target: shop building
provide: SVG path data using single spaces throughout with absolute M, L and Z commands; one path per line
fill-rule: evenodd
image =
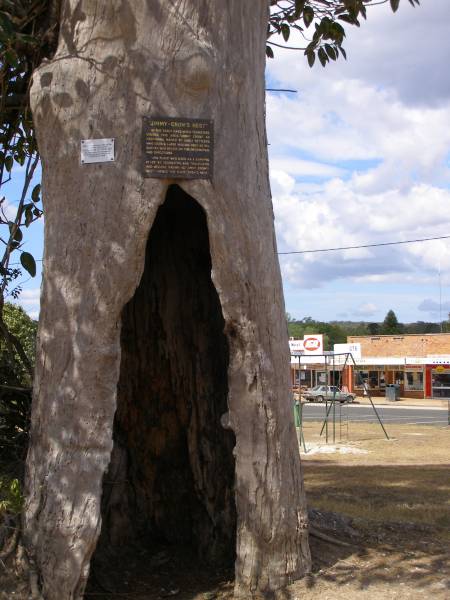
M 441 334 L 418 334 L 363 336 L 349 336 L 346 344 L 336 344 L 332 353 L 323 351 L 323 346 L 311 352 L 301 346 L 306 340 L 291 340 L 291 368 L 292 384 L 294 388 L 306 388 L 321 384 L 338 385 L 358 395 L 363 395 L 366 388 L 372 396 L 385 396 L 387 384 L 398 384 L 401 397 L 420 398 L 450 398 L 450 332 Z M 320 336 L 307 336 L 312 338 Z
M 360 358 L 355 360 L 358 368 L 354 369 L 350 379 L 355 393 L 363 389 L 364 382 L 374 396 L 385 395 L 385 384 L 397 384 L 400 388 L 401 397 L 422 398 L 450 398 L 450 333 L 429 334 L 380 335 L 376 336 L 348 336 L 348 345 L 360 344 Z

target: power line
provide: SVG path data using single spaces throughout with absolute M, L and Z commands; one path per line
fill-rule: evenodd
M 388 246 L 407 244 L 447 239 L 450 239 L 450 234 L 445 236 L 440 236 L 425 238 L 407 240 L 359 245 L 336 247 L 330 248 L 314 249 L 300 250 L 296 251 L 278 252 L 278 255 L 287 255 L 300 254 L 313 253 L 337 251 L 366 248 Z M 21 265 L 17 262 L 15 263 L 11 263 L 10 266 Z M 41 262 L 44 260 L 42 259 L 35 259 L 36 262 Z
M 278 255 L 288 255 L 299 254 L 314 253 L 335 251 L 366 248 L 386 246 L 415 243 L 423 242 L 446 239 L 450 239 L 450 234 L 445 236 L 441 236 L 417 239 L 398 241 L 379 243 L 368 244 L 349 246 L 336 247 L 332 248 L 312 249 L 294 251 L 282 252 L 278 252 Z
M 280 89 L 270 88 L 266 88 L 266 91 L 271 92 L 283 92 L 294 93 L 298 93 L 297 90 L 289 89 Z

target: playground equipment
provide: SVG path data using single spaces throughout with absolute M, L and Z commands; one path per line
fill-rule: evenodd
M 314 355 L 314 359 L 323 364 L 325 374 L 326 384 L 328 385 L 330 381 L 329 377 L 330 369 L 333 374 L 333 386 L 340 388 L 342 387 L 342 376 L 348 365 L 352 364 L 353 369 L 362 385 L 364 392 L 369 401 L 386 438 L 390 439 L 379 414 L 373 402 L 369 388 L 361 376 L 361 370 L 357 366 L 353 356 L 351 352 L 343 353 L 325 352 L 321 354 Z M 321 437 L 325 431 L 326 444 L 328 443 L 330 435 L 334 444 L 336 441 L 336 428 L 339 427 L 339 438 L 342 442 L 342 434 L 345 433 L 348 440 L 349 422 L 349 408 L 348 404 L 343 404 L 336 397 L 336 393 L 333 393 L 332 397 L 325 397 L 325 415 L 320 433 Z M 307 453 L 303 430 L 303 404 L 301 400 L 301 390 L 299 384 L 298 397 L 294 402 L 294 416 L 297 432 L 299 447 L 303 444 L 304 451 Z M 290 355 L 298 359 L 298 366 L 300 372 L 302 359 L 306 357 L 299 353 L 294 353 Z M 312 358 L 308 356 L 308 361 Z M 336 373 L 338 374 L 336 382 Z

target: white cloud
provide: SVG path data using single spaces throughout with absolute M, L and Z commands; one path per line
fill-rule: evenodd
M 25 306 L 28 305 L 34 305 L 39 304 L 40 300 L 40 288 L 33 288 L 29 289 L 23 289 L 19 297 L 20 303 Z
M 418 309 L 425 312 L 439 312 L 440 306 L 439 308 L 439 303 L 431 299 L 427 298 L 428 299 L 424 299 L 418 306 Z
M 277 185 L 273 200 L 279 252 L 311 250 L 415 239 L 450 234 L 449 221 L 445 220 L 450 202 L 450 191 L 423 184 L 414 185 L 408 192 L 392 189 L 382 193 L 370 194 L 359 192 L 353 180 L 345 181 L 336 178 L 325 182 L 318 191 L 302 193 L 300 184 L 295 186 L 291 175 L 278 171 L 276 178 Z M 284 275 L 292 283 L 309 287 L 314 287 L 338 278 L 351 278 L 356 282 L 397 282 L 400 275 L 404 282 L 418 282 L 421 276 L 433 280 L 438 269 L 450 271 L 450 239 L 431 242 L 351 250 L 329 253 L 309 253 L 283 257 L 281 261 Z
M 312 176 L 322 178 L 326 178 L 338 176 L 341 176 L 346 172 L 342 169 L 331 165 L 313 161 L 308 161 L 287 156 L 276 156 L 270 160 L 271 170 L 277 171 L 286 171 L 290 174 L 296 176 Z
M 347 27 L 348 40 L 345 46 L 350 60 L 310 70 L 302 53 L 276 51 L 274 60 L 268 62 L 271 82 L 299 90 L 297 95 L 268 94 L 267 106 L 271 175 L 279 251 L 319 249 L 450 235 L 450 220 L 447 216 L 450 203 L 450 82 L 442 81 L 450 48 L 450 37 L 439 35 L 448 25 L 448 0 L 424 0 L 421 7 L 413 9 L 405 1 L 395 16 L 385 7 L 374 7 L 360 31 Z M 313 289 L 339 279 L 351 285 L 435 285 L 438 269 L 442 271 L 442 282 L 450 281 L 450 240 L 281 257 L 283 278 L 290 288 Z
M 36 320 L 39 318 L 40 306 L 40 288 L 27 288 L 22 290 L 17 300 L 10 300 L 23 308 L 31 318 Z
M 17 206 L 12 203 L 12 202 L 7 199 L 9 198 L 4 198 L 1 207 L 5 217 L 9 220 L 13 220 L 15 218 L 17 211 Z
M 272 193 L 273 195 L 285 193 L 289 194 L 294 190 L 296 183 L 295 179 L 287 173 L 283 171 L 270 168 L 270 176 Z
M 303 163 L 295 163 L 300 159 L 291 157 L 288 170 L 294 174 L 302 174 L 314 165 L 321 175 L 342 176 L 343 161 L 359 161 L 353 167 L 355 184 L 361 191 L 378 192 L 393 186 L 405 190 L 415 181 L 449 183 L 448 157 L 450 144 L 450 102 L 440 108 L 418 108 L 406 106 L 386 92 L 373 87 L 366 87 L 360 82 L 348 80 L 336 82 L 325 90 L 321 80 L 296 100 L 271 96 L 267 103 L 270 155 L 278 170 L 284 156 L 301 152 Z M 285 126 L 288 117 L 289 127 Z
M 272 160 L 287 154 L 310 162 L 319 161 L 324 171 L 327 165 L 342 168 L 342 161 L 360 161 L 353 167 L 355 184 L 359 190 L 375 193 L 394 187 L 404 191 L 417 182 L 447 185 L 450 181 L 448 160 L 450 144 L 450 82 L 439 85 L 447 68 L 446 62 L 450 49 L 450 36 L 437 37 L 436 33 L 448 25 L 448 0 L 424 0 L 423 6 L 413 9 L 407 6 L 394 15 L 385 7 L 374 7 L 360 31 L 347 26 L 349 60 L 330 64 L 324 70 L 320 66 L 309 69 L 302 53 L 279 50 L 274 60 L 269 61 L 269 75 L 283 86 L 295 87 L 300 92 L 295 96 L 269 94 L 267 104 L 269 141 Z M 423 89 L 431 76 L 430 87 Z M 420 103 L 413 101 L 420 96 Z
M 361 304 L 354 312 L 355 315 L 361 317 L 368 317 L 372 316 L 377 313 L 378 309 L 378 308 L 375 304 L 368 302 L 367 303 Z
M 450 302 L 446 302 L 440 303 L 431 299 L 427 298 L 422 301 L 419 305 L 418 310 L 432 314 L 434 316 L 445 315 L 445 313 L 450 314 Z

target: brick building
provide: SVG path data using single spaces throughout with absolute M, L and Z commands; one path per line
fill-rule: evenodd
M 362 396 L 365 386 L 373 396 L 385 396 L 387 384 L 398 384 L 401 397 L 422 398 L 450 398 L 450 332 L 437 334 L 417 334 L 362 336 L 349 336 L 346 344 L 335 345 L 335 356 L 291 356 L 292 383 L 294 387 L 310 387 L 321 384 L 344 386 L 350 391 Z M 348 360 L 339 352 L 351 352 L 357 367 L 352 366 L 353 360 Z
M 352 388 L 356 393 L 363 388 L 363 383 L 369 387 L 371 395 L 385 395 L 385 385 L 394 383 L 400 385 L 400 394 L 404 397 L 429 398 L 445 398 L 450 397 L 450 333 L 440 333 L 438 334 L 418 334 L 363 336 L 348 336 L 348 344 L 360 344 L 361 352 L 361 358 L 356 359 L 358 370 L 353 369 L 353 373 L 348 379 Z
M 363 357 L 378 356 L 402 356 L 423 357 L 441 355 L 450 356 L 450 333 L 437 333 L 433 334 L 419 334 L 363 336 L 348 336 L 347 341 L 352 344 L 357 343 L 361 343 L 361 353 Z

